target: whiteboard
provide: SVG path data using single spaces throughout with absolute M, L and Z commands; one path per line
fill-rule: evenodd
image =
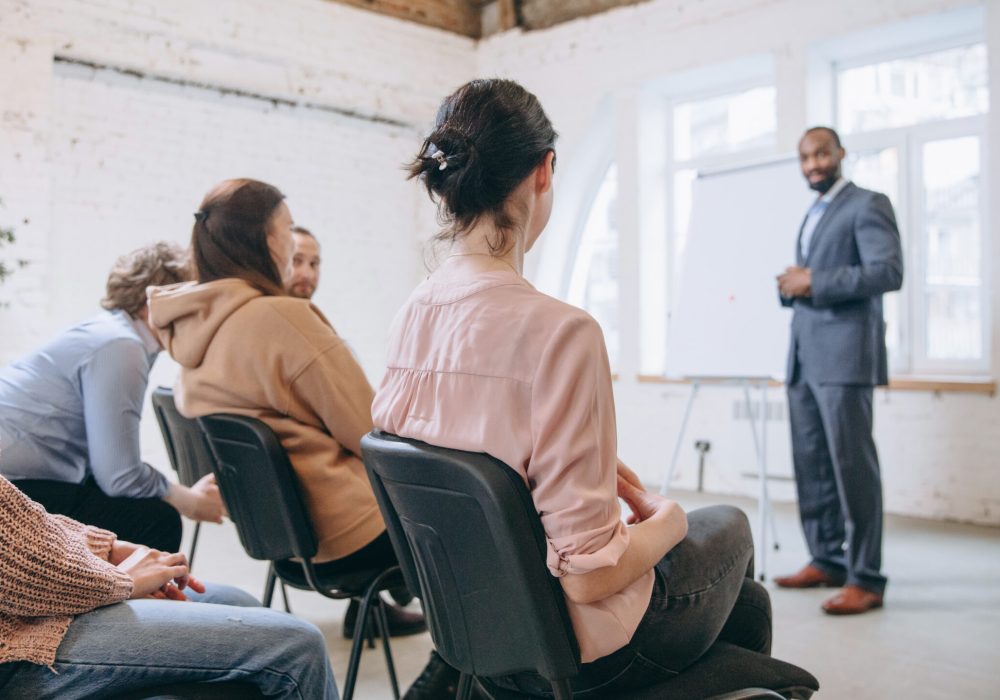
M 679 293 L 669 327 L 666 366 L 670 376 L 735 378 L 740 377 L 784 378 L 789 336 L 790 312 L 779 304 L 775 277 L 795 262 L 795 246 L 800 225 L 815 196 L 807 187 L 796 158 L 790 158 L 698 175 L 694 182 L 691 219 L 686 248 L 680 261 L 681 275 Z

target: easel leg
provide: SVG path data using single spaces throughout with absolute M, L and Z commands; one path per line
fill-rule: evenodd
M 757 419 L 754 414 L 750 391 L 750 380 L 742 380 L 745 404 L 749 420 L 758 467 L 759 486 L 758 499 L 758 553 L 756 560 L 759 580 L 764 581 L 766 577 L 767 540 L 767 514 L 766 458 L 763 452 L 763 441 L 758 434 Z M 762 413 L 761 418 L 766 418 Z
M 766 514 L 771 528 L 772 548 L 776 551 L 780 549 L 777 527 L 773 506 L 770 499 L 767 474 L 767 381 L 762 381 L 761 386 L 761 417 L 762 451 L 763 457 L 761 467 L 761 481 L 763 485 L 762 492 L 766 502 Z
M 700 381 L 694 380 L 689 394 L 684 413 L 668 470 L 665 480 L 661 486 L 660 494 L 666 495 L 674 475 L 680 451 L 686 432 L 687 425 L 692 409 L 693 403 L 700 387 Z

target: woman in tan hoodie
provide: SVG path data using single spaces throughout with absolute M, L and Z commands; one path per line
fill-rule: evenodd
M 319 573 L 337 573 L 394 564 L 396 560 L 361 459 L 360 438 L 372 429 L 371 406 L 373 391 L 349 348 L 323 315 L 308 301 L 286 295 L 294 248 L 291 214 L 279 189 L 247 178 L 221 182 L 206 196 L 196 214 L 191 243 L 196 282 L 149 289 L 150 322 L 168 353 L 182 366 L 174 391 L 179 411 L 188 418 L 227 412 L 259 418 L 273 430 L 288 454 L 299 481 L 318 540 Z M 392 635 L 414 634 L 426 629 L 422 616 L 393 607 L 388 610 Z M 357 607 L 349 608 L 344 631 L 349 637 Z

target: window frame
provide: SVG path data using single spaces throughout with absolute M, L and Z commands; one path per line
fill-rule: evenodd
M 595 169 L 592 177 L 588 180 L 587 195 L 584 199 L 587 205 L 582 209 L 574 224 L 569 250 L 573 251 L 573 256 L 567 267 L 563 297 L 569 303 L 590 312 L 584 304 L 587 297 L 587 279 L 593 260 L 593 252 L 586 237 L 586 229 L 597 202 L 597 197 L 612 169 L 618 167 L 618 162 L 613 153 L 609 153 L 601 161 L 601 167 Z M 608 342 L 608 331 L 602 326 L 612 370 L 617 371 L 620 362 L 623 327 L 620 310 L 618 316 L 616 343 L 614 347 Z M 621 262 L 619 257 L 619 267 L 617 279 L 619 306 L 621 302 Z M 618 207 L 619 198 L 618 191 L 620 174 L 616 171 L 616 191 L 613 206 Z M 587 270 L 581 269 L 581 264 L 585 255 L 587 259 Z M 620 228 L 617 232 L 620 251 Z
M 893 202 L 903 245 L 905 271 L 903 287 L 900 291 L 900 342 L 899 355 L 889 368 L 892 376 L 965 375 L 983 375 L 991 372 L 991 342 L 993 321 L 990 294 L 992 279 L 990 226 L 988 200 L 989 187 L 988 112 L 982 114 L 920 122 L 910 125 L 841 134 L 843 139 L 852 152 L 868 152 L 896 147 L 898 156 L 897 190 L 899 201 Z M 973 136 L 979 140 L 980 158 L 980 195 L 978 199 L 980 221 L 979 298 L 981 323 L 980 356 L 975 359 L 935 359 L 928 356 L 927 329 L 927 290 L 940 287 L 926 284 L 927 247 L 925 226 L 927 214 L 921 191 L 923 184 L 923 148 L 928 142 Z M 852 56 L 844 60 L 830 59 L 830 104 L 834 126 L 841 130 L 840 115 L 839 74 L 844 70 L 986 43 L 982 32 L 963 32 L 947 36 Z

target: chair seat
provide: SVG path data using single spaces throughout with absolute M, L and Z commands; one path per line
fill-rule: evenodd
M 343 594 L 341 597 L 345 598 L 362 596 L 375 578 L 384 572 L 384 568 L 341 573 L 331 576 L 320 576 L 319 582 L 327 589 L 333 589 Z M 313 590 L 306 578 L 302 565 L 292 560 L 274 561 L 275 571 L 280 579 L 288 585 L 301 590 Z M 401 573 L 398 577 L 398 584 L 392 581 L 389 586 L 402 585 L 402 578 Z
M 776 691 L 780 697 L 796 700 L 807 700 L 818 688 L 818 681 L 808 672 L 792 664 L 724 642 L 718 642 L 696 662 L 672 679 L 650 687 L 617 696 L 606 696 L 607 700 L 744 700 L 773 697 Z M 523 700 L 529 696 L 499 688 L 487 679 L 477 679 L 480 685 L 495 700 Z

